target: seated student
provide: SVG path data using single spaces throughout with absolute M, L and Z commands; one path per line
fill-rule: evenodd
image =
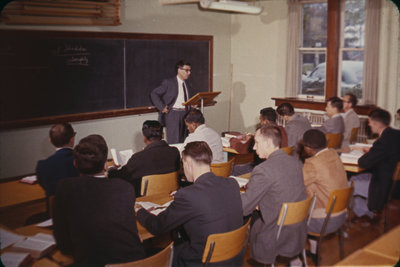
M 343 134 L 344 130 L 344 122 L 343 118 L 340 113 L 341 113 L 343 106 L 343 102 L 340 98 L 336 97 L 332 97 L 328 99 L 327 104 L 325 109 L 329 118 L 324 122 L 322 126 L 318 127 L 317 128 L 325 134 L 335 134 L 339 133 Z
M 226 232 L 234 230 L 243 225 L 243 215 L 239 187 L 237 183 L 234 179 L 215 176 L 210 170 L 210 166 L 212 158 L 212 152 L 206 142 L 200 141 L 188 143 L 182 153 L 183 166 L 186 177 L 189 181 L 194 182 L 192 185 L 179 189 L 176 193 L 173 201 L 168 208 L 157 216 L 150 213 L 144 209 L 140 209 L 137 214 L 138 221 L 153 234 L 156 235 L 168 232 L 180 226 L 184 228 L 187 238 L 175 242 L 174 246 L 173 261 L 173 266 L 191 266 L 195 264 L 201 264 L 201 260 L 207 238 L 210 234 Z M 236 266 L 241 264 L 231 265 L 227 264 L 227 266 Z
M 347 177 L 341 160 L 337 152 L 333 149 L 328 149 L 326 146 L 327 142 L 324 134 L 320 131 L 316 129 L 310 129 L 304 133 L 303 141 L 305 152 L 311 157 L 306 159 L 303 168 L 303 173 L 305 188 L 306 186 L 307 197 L 311 197 L 315 194 L 317 195 L 317 199 L 308 229 L 309 232 L 320 233 L 326 215 L 325 210 L 328 203 L 331 191 L 338 189 L 342 189 L 347 188 Z M 335 231 L 342 226 L 346 218 L 346 213 L 342 213 L 331 217 L 325 233 L 330 233 Z M 310 252 L 315 255 L 317 242 L 313 239 L 309 239 L 310 243 Z
M 353 107 L 355 107 L 358 101 L 357 97 L 353 94 L 352 93 L 348 93 L 344 95 L 343 100 L 343 109 L 344 113 L 342 113 L 343 118 L 344 122 L 344 130 L 342 144 L 342 148 L 347 148 L 350 144 L 350 136 L 353 128 L 359 128 L 360 126 L 360 120 L 357 114 L 354 110 Z
M 276 112 L 273 108 L 269 107 L 261 110 L 260 111 L 260 118 L 259 116 L 261 126 L 265 125 L 269 125 L 276 126 L 280 129 L 282 137 L 282 140 L 281 147 L 287 147 L 288 145 L 288 137 L 285 130 L 282 126 L 278 126 L 276 122 L 277 116 Z
M 304 200 L 306 197 L 302 171 L 302 164 L 297 158 L 287 155 L 283 150 L 279 149 L 281 141 L 280 129 L 275 126 L 263 126 L 255 132 L 255 143 L 254 148 L 259 157 L 267 159 L 255 167 L 253 171 L 245 193 L 241 195 L 244 216 L 252 214 L 255 209 L 259 210 L 257 218 L 253 222 L 250 234 L 250 255 L 257 261 L 264 264 L 270 264 L 274 263 L 276 256 L 279 255 L 289 257 L 296 256 L 302 252 L 306 239 L 306 222 L 300 223 L 287 228 L 282 231 L 279 241 L 277 243 L 276 238 L 278 230 L 277 221 L 281 208 L 283 202 L 295 202 Z
M 307 118 L 304 117 L 299 114 L 295 114 L 293 106 L 289 103 L 283 103 L 277 107 L 277 113 L 286 121 L 285 130 L 287 134 L 288 138 L 288 146 L 294 146 L 296 152 L 298 144 L 302 139 L 304 132 L 311 129 L 311 125 Z
M 196 109 L 192 109 L 184 116 L 185 123 L 188 129 L 190 134 L 185 139 L 183 147 L 187 144 L 194 141 L 202 141 L 206 142 L 209 146 L 212 152 L 213 158 L 212 163 L 219 163 L 224 162 L 223 146 L 222 145 L 221 136 L 217 132 L 210 128 L 205 125 L 205 120 L 203 115 L 200 110 Z
M 389 192 L 392 185 L 392 177 L 397 164 L 400 160 L 400 131 L 389 127 L 391 119 L 390 113 L 382 109 L 378 108 L 370 112 L 368 119 L 371 130 L 374 134 L 378 134 L 379 136 L 372 146 L 370 150 L 365 153 L 358 161 L 358 166 L 373 174 L 364 173 L 351 178 L 354 182 L 355 190 L 354 194 L 363 196 L 367 198 L 367 204 L 357 197 L 359 201 L 355 201 L 353 210 L 357 216 L 366 215 L 373 218 L 373 222 L 378 222 L 380 218 L 381 212 L 388 198 Z
M 54 195 L 59 181 L 68 177 L 78 176 L 78 172 L 73 163 L 73 148 L 75 140 L 75 133 L 70 123 L 60 123 L 52 126 L 49 132 L 50 141 L 56 148 L 56 152 L 45 160 L 38 161 L 36 168 L 36 174 L 40 185 L 42 186 L 46 193 L 47 198 Z
M 124 179 L 132 184 L 135 188 L 136 195 L 139 196 L 141 188 L 141 181 L 143 176 L 155 174 L 163 174 L 176 171 L 180 169 L 180 154 L 177 148 L 169 146 L 163 139 L 163 128 L 159 122 L 154 120 L 148 120 L 143 123 L 142 131 L 144 142 L 146 146 L 143 150 L 136 153 L 130 158 L 126 165 L 119 170 L 113 167 L 108 170 L 108 177 L 113 178 L 115 177 Z
M 145 253 L 138 235 L 134 208 L 135 202 L 134 189 L 125 181 L 121 179 L 106 179 L 104 174 L 107 166 L 106 162 L 108 153 L 107 145 L 103 137 L 99 135 L 89 135 L 81 140 L 74 150 L 74 163 L 81 176 L 65 179 L 60 182 L 56 193 L 53 213 L 54 233 L 57 245 L 62 253 L 72 255 L 76 264 L 95 266 L 103 266 L 110 263 L 120 263 L 138 260 L 145 257 Z

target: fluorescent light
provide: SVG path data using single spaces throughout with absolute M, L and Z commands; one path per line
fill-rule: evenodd
M 248 3 L 237 1 L 221 0 L 217 2 L 212 0 L 200 0 L 200 6 L 203 8 L 207 9 L 222 10 L 220 11 L 234 12 L 252 14 L 259 14 L 263 11 L 262 7 L 254 6 L 249 6 Z

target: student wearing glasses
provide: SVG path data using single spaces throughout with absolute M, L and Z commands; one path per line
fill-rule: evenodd
M 159 111 L 159 120 L 162 125 L 166 126 L 167 140 L 169 144 L 183 143 L 184 140 L 187 135 L 187 130 L 184 121 L 184 117 L 188 108 L 181 104 L 185 102 L 193 95 L 191 83 L 187 82 L 191 74 L 191 64 L 181 59 L 176 65 L 176 69 L 177 75 L 174 77 L 169 79 L 163 80 L 160 86 L 154 89 L 151 93 L 151 98 L 153 103 Z

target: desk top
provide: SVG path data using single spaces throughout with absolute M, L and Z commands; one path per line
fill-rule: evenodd
M 15 180 L 17 181 L 13 181 L 2 183 L 0 183 L 0 208 L 3 208 L 32 201 L 37 200 L 45 199 L 45 192 L 39 184 L 34 184 L 32 185 L 24 183 L 19 182 L 19 180 Z

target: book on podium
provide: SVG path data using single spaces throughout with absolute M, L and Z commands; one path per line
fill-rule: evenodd
M 187 101 L 183 103 L 181 103 L 185 106 L 191 106 L 196 105 L 201 107 L 201 112 L 204 113 L 204 105 L 213 104 L 217 102 L 213 99 L 222 92 L 200 92 L 198 93 L 192 97 Z

